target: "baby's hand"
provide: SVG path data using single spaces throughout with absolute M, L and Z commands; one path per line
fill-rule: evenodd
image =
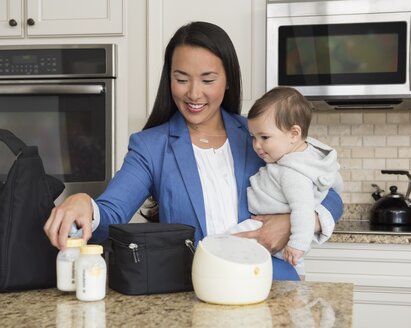
M 284 260 L 288 262 L 294 266 L 297 265 L 298 260 L 304 255 L 304 251 L 299 250 L 288 246 L 286 246 L 283 250 L 283 256 Z

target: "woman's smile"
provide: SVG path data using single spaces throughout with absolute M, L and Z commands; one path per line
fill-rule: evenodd
M 190 103 L 186 103 L 187 105 L 188 110 L 193 113 L 198 113 L 205 109 L 207 104 L 206 103 L 198 104 Z

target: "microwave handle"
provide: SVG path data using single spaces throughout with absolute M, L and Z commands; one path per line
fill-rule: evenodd
M 0 95 L 5 94 L 101 94 L 105 93 L 105 89 L 103 85 L 95 84 L 97 85 L 71 84 L 10 84 L 8 85 L 0 85 Z

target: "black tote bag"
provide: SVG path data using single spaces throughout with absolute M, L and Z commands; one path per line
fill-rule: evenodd
M 53 247 L 44 232 L 43 227 L 54 205 L 54 201 L 64 189 L 64 184 L 56 178 L 45 174 L 44 168 L 36 146 L 28 146 L 8 130 L 0 129 L 0 140 L 17 156 L 7 176 L 6 181 L 0 181 L 0 292 L 15 291 L 51 287 L 56 285 L 56 261 L 57 249 Z M 2 157 L 0 153 L 0 162 Z

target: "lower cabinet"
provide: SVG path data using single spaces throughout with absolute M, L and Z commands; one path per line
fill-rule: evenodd
M 307 281 L 340 282 L 354 283 L 354 297 L 353 328 L 371 327 L 375 328 L 384 327 L 393 327 L 398 328 L 411 327 L 411 245 L 340 243 L 329 242 L 319 246 L 315 245 L 305 259 Z

